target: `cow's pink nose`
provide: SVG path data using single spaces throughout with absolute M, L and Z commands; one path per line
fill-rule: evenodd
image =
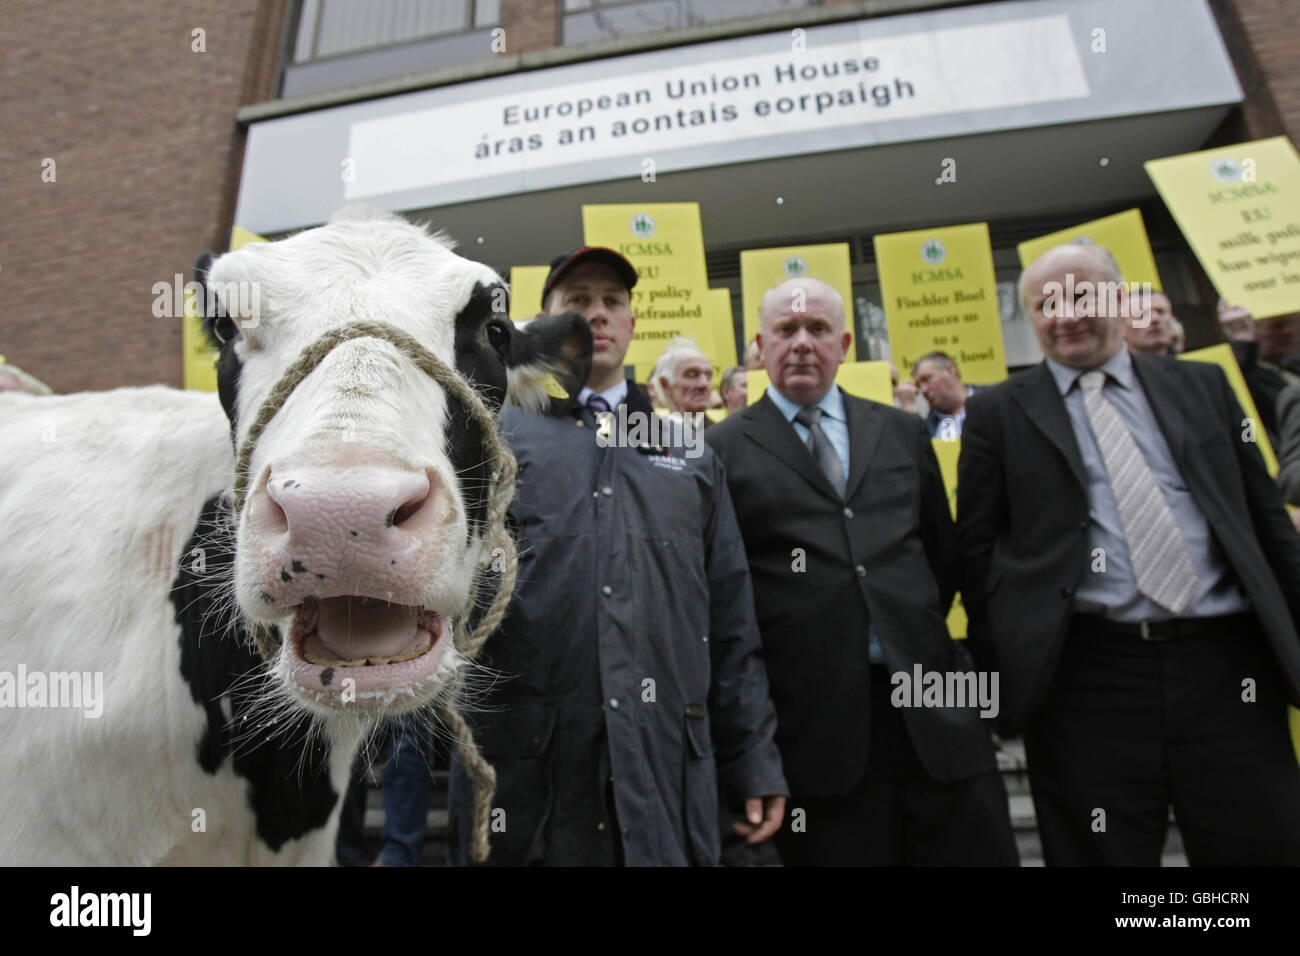
M 443 488 L 434 473 L 389 466 L 289 466 L 271 470 L 265 485 L 250 501 L 250 522 L 256 533 L 276 539 L 274 550 L 282 567 L 277 568 L 284 590 L 307 594 L 330 593 L 350 580 L 357 589 L 346 593 L 385 593 L 390 577 L 405 570 L 428 540 L 443 508 Z

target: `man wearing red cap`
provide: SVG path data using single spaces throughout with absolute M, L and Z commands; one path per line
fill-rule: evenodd
M 492 865 L 707 865 L 719 862 L 718 781 L 746 820 L 735 827 L 751 843 L 763 842 L 781 827 L 787 790 L 775 741 L 775 713 L 769 698 L 745 553 L 720 463 L 702 443 L 691 449 L 611 434 L 611 423 L 654 414 L 648 399 L 625 377 L 623 363 L 636 324 L 630 305 L 635 269 L 614 250 L 585 247 L 555 258 L 543 292 L 543 315 L 577 311 L 588 320 L 594 338 L 590 374 L 578 395 L 554 401 L 547 416 L 506 409 L 501 424 L 520 465 L 512 512 L 519 548 L 518 583 L 509 613 L 480 658 L 498 680 L 477 703 L 474 736 L 498 775 L 493 802 Z M 473 790 L 460 767 L 454 765 L 450 797 L 452 860 L 467 859 Z

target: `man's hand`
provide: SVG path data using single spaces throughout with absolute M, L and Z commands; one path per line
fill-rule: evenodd
M 898 400 L 900 410 L 911 412 L 916 411 L 916 402 L 918 390 L 912 379 L 907 379 L 900 382 L 894 389 L 894 396 Z
M 776 796 L 752 797 L 746 800 L 745 811 L 748 822 L 736 822 L 733 827 L 736 833 L 747 838 L 747 844 L 755 845 L 765 841 L 779 830 L 784 818 L 786 802 L 786 796 Z

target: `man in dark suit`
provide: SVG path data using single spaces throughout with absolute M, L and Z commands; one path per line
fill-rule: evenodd
M 1046 251 L 1021 277 L 1021 301 L 1033 320 L 1046 362 L 976 396 L 969 403 L 959 467 L 958 513 L 972 651 L 993 656 L 1002 676 L 1005 729 L 1024 728 L 1030 780 L 1048 865 L 1158 865 L 1171 804 L 1192 865 L 1300 863 L 1300 772 L 1288 738 L 1286 704 L 1300 685 L 1300 645 L 1294 624 L 1300 609 L 1300 544 L 1224 375 L 1216 366 L 1131 353 L 1122 339 L 1128 304 L 1113 257 L 1102 248 L 1070 245 Z
M 974 672 L 968 656 L 949 636 L 945 620 L 958 581 L 956 540 L 940 472 L 924 421 L 914 415 L 845 394 L 833 382 L 851 340 L 842 299 L 834 289 L 816 280 L 791 280 L 770 291 L 764 299 L 758 344 L 772 384 L 761 400 L 711 429 L 705 438 L 722 459 L 750 563 L 758 619 L 778 726 L 776 737 L 791 790 L 789 822 L 776 837 L 786 864 L 1016 864 L 1006 794 L 995 766 L 990 736 L 997 705 L 996 685 Z M 963 701 L 934 692 L 923 697 L 921 683 L 956 685 L 955 674 L 970 680 Z

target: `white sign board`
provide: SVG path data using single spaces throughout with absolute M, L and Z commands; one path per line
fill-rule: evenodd
M 789 51 L 729 58 L 559 85 L 537 84 L 533 89 L 355 122 L 350 126 L 347 155 L 356 173 L 344 183 L 348 200 L 558 167 L 575 162 L 629 158 L 627 176 L 638 175 L 641 161 L 663 151 L 755 137 L 786 137 L 795 146 L 800 134 L 892 120 L 954 114 L 1088 97 L 1089 88 L 1066 15 L 1049 16 L 829 44 L 800 43 L 795 33 Z

